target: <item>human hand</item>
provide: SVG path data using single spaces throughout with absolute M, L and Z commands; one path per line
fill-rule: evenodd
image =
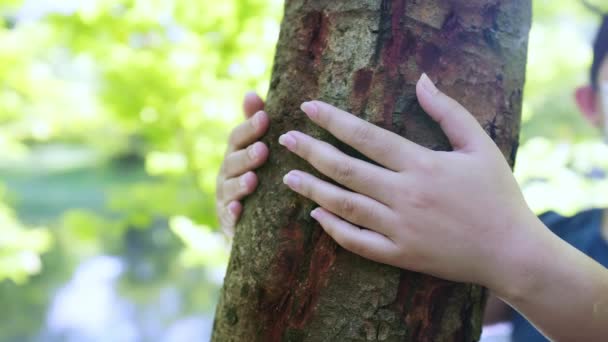
M 439 91 L 424 74 L 417 85 L 416 92 L 421 106 L 441 127 L 454 147 L 452 152 L 433 151 L 322 102 L 316 101 L 304 103 L 302 109 L 312 121 L 382 166 L 378 166 L 349 156 L 330 145 L 297 131 L 291 131 L 281 136 L 279 142 L 293 152 L 307 161 L 319 171 L 345 187 L 340 187 L 298 170 L 293 170 L 285 176 L 284 181 L 289 188 L 321 205 L 310 213 L 341 246 L 364 257 L 383 263 L 456 281 L 475 282 L 492 288 L 501 285 L 504 269 L 501 264 L 513 257 L 509 253 L 517 253 L 517 242 L 534 233 L 526 221 L 536 219 L 527 206 L 508 165 L 497 147 L 470 113 L 457 102 Z
M 257 175 L 252 171 L 260 166 L 267 160 L 269 153 L 268 147 L 263 143 L 256 140 L 265 134 L 269 126 L 269 119 L 267 114 L 263 112 L 264 104 L 261 98 L 252 92 L 245 96 L 243 104 L 244 113 L 247 120 L 232 130 L 230 136 L 227 150 L 216 183 L 216 210 L 223 231 L 230 236 L 234 233 L 234 227 L 240 217 L 243 208 L 240 200 L 251 193 L 256 189 L 258 182 Z

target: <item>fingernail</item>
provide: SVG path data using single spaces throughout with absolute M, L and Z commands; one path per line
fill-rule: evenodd
M 253 145 L 251 145 L 248 149 L 248 154 L 250 158 L 250 159 L 255 160 L 258 158 L 259 154 L 258 144 L 257 143 Z
M 302 111 L 303 111 L 312 119 L 318 118 L 317 117 L 318 113 L 318 109 L 317 105 L 313 102 L 312 101 L 310 102 L 306 102 L 302 103 L 301 107 L 300 107 Z
M 228 210 L 230 215 L 232 219 L 236 219 L 236 204 L 233 202 L 228 205 Z
M 296 190 L 300 187 L 301 182 L 301 178 L 297 175 L 292 172 L 291 172 L 286 175 L 285 176 L 283 180 L 284 184 L 288 185 L 291 189 Z
M 317 208 L 312 211 L 311 210 L 310 216 L 316 220 L 318 221 L 319 219 L 320 214 L 320 210 Z
M 228 209 L 230 212 L 230 213 L 234 214 L 236 210 L 236 203 L 233 201 L 228 204 Z
M 291 151 L 294 151 L 296 147 L 296 140 L 291 134 L 287 133 L 282 135 L 281 135 L 279 139 L 279 143 L 287 148 Z
M 429 93 L 431 95 L 436 95 L 439 91 L 431 80 L 426 74 L 427 73 L 423 73 L 420 79 L 421 85 L 425 91 Z

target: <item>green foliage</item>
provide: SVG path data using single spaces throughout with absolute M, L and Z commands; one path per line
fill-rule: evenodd
M 174 217 L 170 222 L 171 229 L 183 242 L 188 248 L 182 252 L 181 257 L 184 265 L 191 266 L 198 266 L 215 267 L 222 264 L 227 258 L 228 246 L 225 238 L 212 233 L 212 229 L 208 227 L 195 225 L 192 221 L 185 217 Z
M 574 88 L 588 83 L 592 54 L 591 43 L 595 36 L 600 17 L 586 9 L 579 1 L 559 1 L 539 0 L 533 2 L 534 20 L 531 32 L 524 99 L 524 108 L 520 147 L 515 174 L 531 207 L 538 213 L 549 210 L 555 210 L 568 215 L 585 208 L 608 205 L 608 199 L 600 193 L 608 186 L 605 179 L 588 177 L 606 167 L 604 145 L 599 138 L 599 130 L 591 126 L 578 111 L 574 99 Z M 601 1 L 589 1 L 600 5 Z
M 15 165 L 27 158 L 30 149 L 43 144 L 60 143 L 83 146 L 95 152 L 109 163 L 122 160 L 145 160 L 146 171 L 156 179 L 145 179 L 109 189 L 108 208 L 120 213 L 122 226 L 146 227 L 156 218 L 183 215 L 210 226 L 218 225 L 214 216 L 214 198 L 215 176 L 224 152 L 227 133 L 240 117 L 240 99 L 249 88 L 264 92 L 269 75 L 271 59 L 278 30 L 278 21 L 282 8 L 280 1 L 240 0 L 215 2 L 181 1 L 174 4 L 165 1 L 97 0 L 81 3 L 68 13 L 51 13 L 37 21 L 18 23 L 17 28 L 0 30 L 0 75 L 4 81 L 0 98 L 3 109 L 0 113 L 0 146 L 6 154 L 5 163 Z M 67 227 L 73 227 L 75 222 L 89 228 L 79 228 L 78 238 L 99 223 L 94 214 L 85 215 L 69 213 L 62 223 Z M 11 10 L 4 13 L 9 17 L 15 13 L 17 2 L 3 2 Z
M 130 267 L 122 288 L 124 293 L 141 302 L 154 298 L 164 286 L 179 286 L 193 311 L 211 308 L 218 286 L 210 272 L 196 273 L 196 268 L 220 270 L 227 257 L 225 243 L 208 250 L 208 241 L 221 241 L 214 209 L 215 178 L 223 156 L 228 132 L 241 118 L 241 98 L 247 90 L 266 91 L 283 1 L 262 0 L 193 1 L 127 0 L 92 0 L 72 3 L 67 10 L 53 11 L 31 20 L 24 17 L 22 1 L 1 1 L 0 9 L 4 22 L 0 29 L 0 136 L 0 176 L 7 185 L 20 221 L 4 199 L 0 199 L 0 300 L 8 306 L 4 315 L 15 319 L 0 321 L 0 338 L 24 339 L 37 333 L 53 289 L 65 282 L 73 267 L 86 258 L 98 254 L 120 254 Z M 27 278 L 42 269 L 42 273 L 24 285 Z M 22 284 L 16 297 L 13 281 Z M 40 317 L 21 321 L 15 317 Z M 41 223 L 49 229 L 33 228 Z
M 42 264 L 39 255 L 47 251 L 51 248 L 52 244 L 51 236 L 45 228 L 39 227 L 24 227 L 17 219 L 14 212 L 6 205 L 0 202 L 0 227 L 2 227 L 2 233 L 0 237 L 0 279 L 8 278 L 16 283 L 21 284 L 25 282 L 30 275 L 40 272 Z

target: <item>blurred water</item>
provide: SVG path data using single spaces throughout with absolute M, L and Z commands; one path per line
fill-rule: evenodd
M 47 314 L 46 326 L 38 341 L 95 342 L 109 341 L 118 342 L 159 341 L 164 342 L 207 341 L 211 337 L 212 319 L 208 316 L 189 316 L 170 319 L 168 324 L 164 324 L 165 318 L 175 317 L 179 315 L 181 300 L 177 289 L 169 288 L 162 291 L 154 305 L 146 305 L 145 310 L 141 310 L 136 305 L 119 294 L 117 284 L 125 270 L 125 264 L 120 258 L 109 256 L 98 256 L 80 263 L 69 282 L 58 290 L 54 296 Z
M 71 280 L 64 286 L 58 290 L 53 299 L 47 317 L 47 333 L 45 339 L 72 341 L 135 341 L 139 340 L 139 335 L 133 321 L 133 307 L 116 293 L 116 282 L 123 271 L 124 267 L 119 258 L 104 256 L 99 256 L 84 262 L 77 268 Z

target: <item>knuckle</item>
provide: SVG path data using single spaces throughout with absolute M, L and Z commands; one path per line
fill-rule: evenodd
M 239 136 L 238 132 L 239 130 L 238 128 L 240 127 L 235 127 L 230 133 L 228 140 L 230 147 L 234 147 L 233 148 L 237 145 L 238 141 L 238 136 Z
M 438 165 L 437 161 L 430 155 L 426 154 L 425 155 L 419 158 L 416 162 L 416 166 L 421 173 L 428 176 L 431 176 L 436 174 L 438 170 Z
M 341 215 L 345 217 L 350 218 L 354 217 L 356 211 L 354 202 L 351 198 L 345 197 L 341 199 L 340 200 L 339 206 Z
M 352 134 L 352 140 L 357 143 L 360 144 L 366 144 L 370 141 L 372 137 L 372 133 L 371 126 L 368 124 L 358 124 L 354 129 L 351 134 Z
M 378 151 L 378 155 L 391 155 L 403 153 L 397 149 L 393 144 L 379 142 L 375 142 L 373 146 Z
M 336 163 L 335 167 L 334 165 L 334 170 L 335 180 L 341 183 L 345 183 L 353 179 L 355 171 L 354 168 L 353 163 L 348 161 L 343 161 L 345 162 Z
M 224 202 L 231 200 L 233 196 L 232 196 L 230 183 L 228 181 L 224 181 L 220 186 L 220 192 L 222 193 L 222 197 Z
M 220 222 L 222 227 L 229 228 L 233 227 L 235 223 L 235 219 L 229 213 L 228 209 L 225 207 L 223 207 L 221 213 L 220 218 Z
M 244 193 L 245 189 L 241 186 L 238 178 L 234 178 L 234 179 L 225 182 L 224 185 L 224 199 L 227 203 L 228 202 L 237 198 L 243 193 Z

